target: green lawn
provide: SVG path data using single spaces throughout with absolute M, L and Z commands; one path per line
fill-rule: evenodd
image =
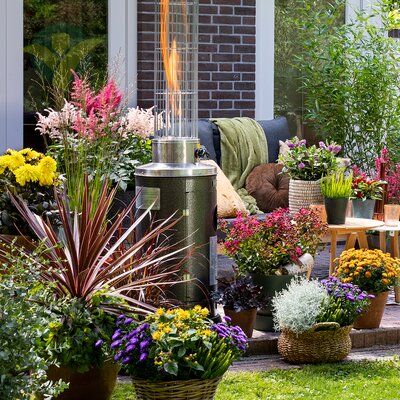
M 216 400 L 288 399 L 296 399 L 331 400 L 346 399 L 396 400 L 400 399 L 400 358 L 396 357 L 390 360 L 370 362 L 350 362 L 312 366 L 307 366 L 301 369 L 283 370 L 276 370 L 259 373 L 242 372 L 238 373 L 228 373 L 221 382 L 217 390 Z M 119 384 L 111 400 L 134 400 L 131 384 Z

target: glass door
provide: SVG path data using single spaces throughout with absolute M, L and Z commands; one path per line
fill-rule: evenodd
M 69 93 L 74 71 L 81 76 L 87 76 L 94 85 L 102 85 L 107 75 L 108 54 L 108 0 L 24 0 L 24 132 L 24 140 L 25 146 L 40 148 L 43 142 L 35 132 L 36 112 L 49 108 L 61 109 Z

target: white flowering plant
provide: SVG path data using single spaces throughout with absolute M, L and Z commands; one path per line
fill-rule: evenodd
M 334 322 L 342 327 L 351 325 L 354 321 L 370 304 L 370 299 L 374 297 L 353 284 L 340 282 L 337 278 L 331 276 L 324 280 L 320 281 L 301 278 L 292 280 L 286 289 L 276 294 L 272 301 L 275 328 L 278 330 L 289 330 L 297 334 L 300 334 L 308 330 L 317 323 Z

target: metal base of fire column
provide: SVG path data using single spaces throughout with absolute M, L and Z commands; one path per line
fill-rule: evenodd
M 185 261 L 181 270 L 181 277 L 184 282 L 173 286 L 171 290 L 173 297 L 185 307 L 192 307 L 197 304 L 210 309 L 212 315 L 215 315 L 214 304 L 210 301 L 209 292 L 217 289 L 217 256 L 216 252 L 217 244 L 216 232 L 217 228 L 216 201 L 216 168 L 205 164 L 197 163 L 152 163 L 136 168 L 136 188 L 138 195 L 136 206 L 138 211 L 147 209 L 154 202 L 152 209 L 155 214 L 156 220 L 168 218 L 173 214 L 180 219 L 172 229 L 170 243 L 179 243 L 180 248 L 193 244 L 191 249 L 187 249 L 187 254 L 192 253 L 195 248 L 194 254 L 189 256 Z M 149 219 L 141 224 L 139 235 L 149 226 Z

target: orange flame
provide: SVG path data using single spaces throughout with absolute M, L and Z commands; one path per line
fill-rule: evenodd
M 160 35 L 160 41 L 162 57 L 170 96 L 170 104 L 173 115 L 178 116 L 181 114 L 180 106 L 177 102 L 177 98 L 176 94 L 180 91 L 180 57 L 177 48 L 176 38 L 174 36 L 171 47 L 168 38 L 169 7 L 169 0 L 161 0 Z M 182 7 L 184 7 L 184 2 L 182 2 Z

